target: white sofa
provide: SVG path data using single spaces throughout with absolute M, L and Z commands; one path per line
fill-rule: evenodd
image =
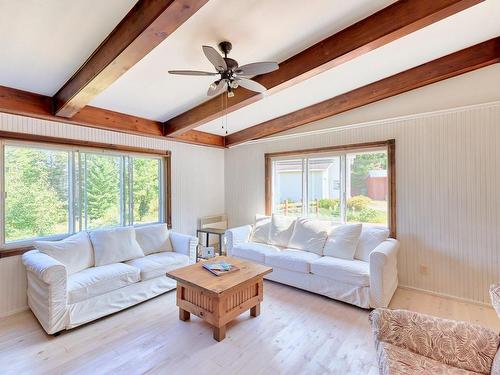
M 273 215 L 273 217 L 258 216 L 254 225 L 247 225 L 230 229 L 226 233 L 228 255 L 271 266 L 274 270 L 265 278 L 319 294 L 364 308 L 387 307 L 397 287 L 398 282 L 397 269 L 397 252 L 400 244 L 396 239 L 388 238 L 389 232 L 386 227 L 363 225 L 353 226 L 349 225 L 335 226 L 328 223 L 302 218 L 296 220 Z
M 154 224 L 141 227 L 127 227 L 79 233 L 61 241 L 40 241 L 35 243 L 36 250 L 26 252 L 22 258 L 27 271 L 28 285 L 27 293 L 29 306 L 47 333 L 52 334 L 65 329 L 70 329 L 144 301 L 176 287 L 176 282 L 166 276 L 166 272 L 193 263 L 198 239 L 194 237 L 169 231 L 166 224 Z

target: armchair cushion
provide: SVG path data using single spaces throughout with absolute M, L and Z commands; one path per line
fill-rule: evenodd
M 473 325 L 469 323 L 438 318 L 405 310 L 376 309 L 369 315 L 378 352 L 382 350 L 378 346 L 383 342 L 456 368 L 480 373 L 489 374 L 500 343 L 500 337 L 494 332 L 483 327 Z M 379 362 L 385 359 L 379 357 Z
M 94 266 L 94 253 L 87 232 L 81 232 L 59 241 L 36 241 L 35 246 L 40 252 L 46 254 L 51 257 L 62 263 L 66 268 L 68 275 L 73 274 L 87 268 Z
M 399 347 L 385 342 L 380 342 L 377 355 L 382 358 L 379 365 L 380 374 L 385 375 L 413 374 L 426 375 L 458 375 L 477 374 L 476 372 L 472 372 L 454 367 L 445 364 Z
M 142 249 L 144 254 L 147 255 L 160 252 L 173 251 L 170 239 L 168 227 L 166 223 L 159 223 L 135 228 L 136 238 L 138 243 Z
M 135 228 L 128 226 L 130 227 L 124 227 L 98 230 L 90 232 L 90 237 L 94 249 L 95 257 L 95 266 L 101 266 L 125 261 L 145 256 L 136 239 Z

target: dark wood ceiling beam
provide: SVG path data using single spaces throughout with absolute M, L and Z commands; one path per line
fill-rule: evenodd
M 255 77 L 256 81 L 267 87 L 269 93 L 273 93 L 300 82 L 313 76 L 365 54 L 372 50 L 387 44 L 402 37 L 472 6 L 484 0 L 401 0 L 360 21 L 320 42 L 281 63 L 278 70 L 267 74 Z M 218 96 L 165 122 L 166 135 L 176 136 L 219 117 L 224 113 L 221 104 L 221 100 Z M 234 97 L 228 99 L 227 112 L 234 111 L 261 99 L 263 95 L 239 88 Z
M 53 99 L 56 115 L 69 118 L 73 116 L 84 107 L 95 97 L 109 86 L 157 46 L 203 6 L 209 0 L 139 0 L 136 4 L 105 40 L 82 66 L 65 84 L 55 95 Z
M 322 119 L 406 92 L 500 62 L 500 36 L 490 40 L 451 54 L 370 84 L 321 102 L 279 117 L 242 130 L 226 137 L 226 148 L 240 143 L 268 136 Z
M 50 97 L 19 90 L 7 87 L 0 86 L 0 112 L 59 122 L 66 123 L 137 135 L 167 139 L 175 141 L 214 147 L 224 147 L 224 137 L 197 131 L 191 131 L 186 133 L 180 138 L 165 137 L 162 123 L 134 116 L 89 106 L 85 107 L 76 115 L 71 118 L 64 118 L 52 114 L 52 103 Z

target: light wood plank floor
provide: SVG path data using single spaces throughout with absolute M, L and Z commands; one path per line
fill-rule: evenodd
M 264 301 L 259 318 L 251 318 L 245 313 L 229 325 L 225 340 L 219 343 L 213 340 L 211 327 L 194 316 L 189 322 L 179 321 L 174 291 L 124 311 L 54 337 L 45 334 L 29 310 L 0 320 L 0 374 L 128 374 L 295 374 L 377 374 L 373 344 L 368 322 L 368 311 L 266 280 Z M 500 331 L 500 321 L 492 309 L 407 290 L 399 289 L 391 302 L 391 308 L 404 308 L 449 318 L 471 321 Z

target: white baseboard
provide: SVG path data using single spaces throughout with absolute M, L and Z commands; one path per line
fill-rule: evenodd
M 26 304 L 26 306 L 18 308 L 5 312 L 0 313 L 0 318 L 4 318 L 15 314 L 18 313 L 25 311 L 29 309 L 29 308 Z
M 415 291 L 418 292 L 442 298 L 444 298 L 464 303 L 472 304 L 490 308 L 493 309 L 492 305 L 490 304 L 474 300 L 459 297 L 450 295 L 443 293 L 435 292 L 427 290 L 409 286 L 402 285 L 398 285 L 398 288 Z

